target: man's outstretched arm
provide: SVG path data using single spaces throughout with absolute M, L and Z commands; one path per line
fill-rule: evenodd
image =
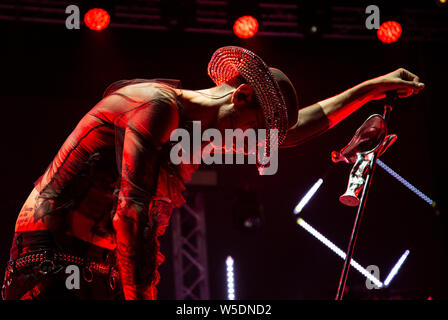
M 424 84 L 420 82 L 419 77 L 404 69 L 400 68 L 394 72 L 363 82 L 337 95 L 302 109 L 299 112 L 298 122 L 288 132 L 284 147 L 289 147 L 297 145 L 306 140 L 322 133 L 330 129 L 368 102 L 374 100 L 383 99 L 387 91 L 396 91 L 400 98 L 407 97 L 418 92 L 424 88 Z

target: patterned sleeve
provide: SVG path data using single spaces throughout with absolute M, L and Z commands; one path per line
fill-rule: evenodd
M 122 120 L 123 139 L 120 143 L 121 150 L 121 177 L 118 194 L 118 199 L 113 221 L 116 236 L 117 250 L 116 248 L 117 262 L 126 299 L 153 299 L 153 294 L 151 288 L 154 276 L 153 255 L 158 254 L 149 248 L 150 243 L 145 239 L 152 222 L 148 214 L 150 204 L 154 197 L 157 187 L 158 173 L 160 165 L 160 148 L 167 141 L 172 130 L 177 127 L 177 108 L 165 99 L 143 105 L 123 116 Z

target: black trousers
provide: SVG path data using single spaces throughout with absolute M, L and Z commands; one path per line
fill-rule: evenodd
M 47 231 L 30 231 L 15 234 L 11 248 L 10 259 L 5 271 L 5 276 L 2 291 L 2 297 L 6 300 L 24 300 L 29 299 L 40 300 L 122 300 L 124 296 L 119 281 L 111 278 L 109 274 L 102 274 L 95 272 L 85 274 L 82 266 L 78 266 L 79 270 L 79 281 L 76 281 L 76 276 L 72 267 L 68 269 L 69 265 L 76 265 L 76 263 L 70 263 L 54 261 L 50 268 L 44 264 L 33 264 L 16 271 L 12 262 L 25 255 L 51 250 L 90 259 L 99 263 L 108 264 L 114 264 L 113 252 L 109 250 L 95 246 L 79 239 L 67 236 L 64 240 L 64 250 L 56 244 L 51 233 Z

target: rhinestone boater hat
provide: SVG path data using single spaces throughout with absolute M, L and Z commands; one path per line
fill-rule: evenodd
M 257 101 L 263 109 L 266 130 L 265 156 L 269 154 L 272 145 L 280 146 L 285 140 L 288 128 L 288 109 L 278 83 L 275 79 L 270 69 L 260 57 L 248 50 L 240 47 L 232 46 L 228 46 L 217 49 L 214 53 L 208 65 L 208 74 L 215 84 L 219 85 L 228 81 L 240 75 L 254 90 Z M 277 141 L 271 141 L 270 133 L 270 129 L 278 129 Z

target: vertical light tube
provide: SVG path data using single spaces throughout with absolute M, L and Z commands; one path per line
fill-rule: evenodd
M 234 272 L 234 261 L 232 257 L 228 256 L 226 260 L 226 272 L 227 292 L 227 299 L 230 300 L 235 300 L 235 293 Z

